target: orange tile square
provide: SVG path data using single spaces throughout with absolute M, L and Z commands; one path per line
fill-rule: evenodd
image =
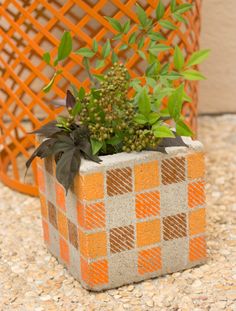
M 207 255 L 206 248 L 206 242 L 205 237 L 201 236 L 203 237 L 198 237 L 191 239 L 190 238 L 189 247 L 189 259 L 191 262 L 205 259 Z
M 79 201 L 78 200 L 77 207 L 77 220 L 79 225 L 84 228 L 85 226 L 85 221 L 84 217 L 85 209 L 85 203 L 83 203 Z
M 160 220 L 158 219 L 150 221 L 138 223 L 136 224 L 137 234 L 137 246 L 140 247 L 154 244 L 160 242 Z
M 48 223 L 44 220 L 42 220 L 43 232 L 44 241 L 47 243 L 49 243 L 50 240 L 49 229 Z
M 189 208 L 194 208 L 200 205 L 204 205 L 205 203 L 205 182 L 201 181 L 202 182 L 193 182 L 188 185 L 188 204 Z
M 159 177 L 158 166 L 158 161 L 153 161 L 149 162 L 135 165 L 134 169 L 135 175 L 135 191 L 140 191 L 157 187 L 160 183 Z
M 80 250 L 82 255 L 88 258 L 93 258 L 102 257 L 107 255 L 107 241 L 106 232 L 101 232 L 89 234 L 85 234 L 85 233 L 79 230 L 78 235 L 79 233 L 79 240 Z
M 104 198 L 104 174 L 102 173 L 91 173 L 93 174 L 81 175 L 77 175 L 75 179 L 74 188 L 75 193 L 78 195 L 78 199 L 83 200 L 83 199 L 89 201 L 100 199 Z
M 140 251 L 138 254 L 138 273 L 142 275 L 146 273 L 156 272 L 162 268 L 161 254 L 161 250 L 159 247 L 155 247 L 150 249 Z
M 188 178 L 191 179 L 195 179 L 204 177 L 205 173 L 205 169 L 204 154 L 199 152 L 200 153 L 195 153 L 188 155 L 187 160 L 188 174 Z
M 136 205 L 136 217 L 140 219 L 149 217 L 154 216 L 156 216 L 160 214 L 160 192 L 158 191 L 155 191 L 151 192 L 146 192 L 137 194 L 136 197 L 135 203 Z
M 189 227 L 190 235 L 196 235 L 194 234 L 204 233 L 205 231 L 206 222 L 205 217 L 206 217 L 205 212 L 205 208 L 202 208 L 197 210 L 189 212 Z
M 63 261 L 68 265 L 70 260 L 69 251 L 69 247 L 67 242 L 62 238 L 61 237 L 59 242 L 60 246 L 60 256 Z
M 40 196 L 41 210 L 41 214 L 43 218 L 47 219 L 48 217 L 48 210 L 46 200 L 44 194 L 43 196 L 41 192 L 40 194 L 39 198 Z
M 65 190 L 62 185 L 57 182 L 55 183 L 56 193 L 56 202 L 57 206 L 61 208 L 61 209 L 65 211 L 66 210 L 65 199 Z
M 101 285 L 108 284 L 109 280 L 108 269 L 108 261 L 106 260 L 101 260 L 90 263 L 88 263 L 86 259 L 81 258 L 81 276 L 83 280 L 88 286 L 92 288 L 95 286 Z
M 45 178 L 44 174 L 43 169 L 38 166 L 37 173 L 37 182 L 39 189 L 39 191 L 44 193 L 45 191 Z
M 67 218 L 64 214 L 64 213 L 59 210 L 57 212 L 57 218 L 58 230 L 61 235 L 67 240 L 68 240 L 68 227 Z
M 85 229 L 89 230 L 99 228 L 105 228 L 105 207 L 104 202 L 100 202 L 93 204 L 89 204 L 89 205 L 79 202 L 77 206 L 77 213 L 78 221 L 79 225 Z

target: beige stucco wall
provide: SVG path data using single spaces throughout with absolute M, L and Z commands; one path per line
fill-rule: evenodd
M 201 82 L 200 87 L 200 95 L 199 108 L 200 112 L 236 112 L 236 0 L 203 0 L 202 19 L 201 48 L 209 48 L 213 51 L 208 61 L 201 66 L 201 70 L 208 77 L 208 81 Z

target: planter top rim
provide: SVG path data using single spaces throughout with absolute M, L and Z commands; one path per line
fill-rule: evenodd
M 87 173 L 97 171 L 102 171 L 106 167 L 116 167 L 123 166 L 127 163 L 132 163 L 130 162 L 136 163 L 154 160 L 160 160 L 164 158 L 167 158 L 174 155 L 183 155 L 187 153 L 199 152 L 203 152 L 204 148 L 202 143 L 197 140 L 193 140 L 189 137 L 182 137 L 182 139 L 187 146 L 173 146 L 165 148 L 165 153 L 158 151 L 146 151 L 126 153 L 124 152 L 111 155 L 102 156 L 98 157 L 103 161 L 99 164 L 88 160 L 82 159 L 80 170 L 81 173 Z

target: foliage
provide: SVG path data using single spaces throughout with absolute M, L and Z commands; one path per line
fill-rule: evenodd
M 207 50 L 196 51 L 187 60 L 179 47 L 167 45 L 168 37 L 164 35 L 180 27 L 182 23 L 186 23 L 185 14 L 192 9 L 192 5 L 187 3 L 177 4 L 176 0 L 171 0 L 170 5 L 171 10 L 167 11 L 162 1 L 160 0 L 156 9 L 155 18 L 150 17 L 141 6 L 137 5 L 136 13 L 137 23 L 128 19 L 123 23 L 111 17 L 106 17 L 107 22 L 113 30 L 113 37 L 102 44 L 94 39 L 90 46 L 84 46 L 72 53 L 72 38 L 70 32 L 65 32 L 60 42 L 56 59 L 52 60 L 49 52 L 45 53 L 43 59 L 49 65 L 55 68 L 55 73 L 52 79 L 44 89 L 45 92 L 49 92 L 58 78 L 63 72 L 63 62 L 70 57 L 80 57 L 91 82 L 90 90 L 86 93 L 83 87 L 78 90 L 72 86 L 74 92 L 67 91 L 66 104 L 68 112 L 68 117 L 58 117 L 57 123 L 51 123 L 43 127 L 39 132 L 47 138 L 34 153 L 27 163 L 28 167 L 35 156 L 46 157 L 53 154 L 57 161 L 57 177 L 67 190 L 79 168 L 81 155 L 94 161 L 100 161 L 96 155 L 112 154 L 123 151 L 140 151 L 146 149 L 156 149 L 163 138 L 174 138 L 178 136 L 192 136 L 193 134 L 184 119 L 182 112 L 183 102 L 191 100 L 185 91 L 185 80 L 202 80 L 206 78 L 198 71 L 196 66 L 206 59 L 211 51 Z M 145 64 L 144 76 L 136 77 L 130 77 L 126 64 L 121 63 L 121 58 L 127 50 L 140 56 Z M 168 61 L 162 62 L 163 56 L 167 52 L 174 56 Z

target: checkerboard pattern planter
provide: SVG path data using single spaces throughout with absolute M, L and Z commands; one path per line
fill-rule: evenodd
M 166 154 L 158 152 L 124 153 L 103 157 L 101 165 L 84 160 L 72 188 L 66 197 L 63 187 L 55 180 L 55 167 L 51 158 L 44 161 L 38 162 L 38 179 L 42 211 L 43 226 L 45 243 L 50 251 L 59 261 L 65 265 L 74 277 L 80 281 L 85 288 L 98 291 L 119 286 L 196 266 L 204 262 L 206 258 L 205 225 L 204 163 L 204 155 L 202 146 L 199 142 L 185 139 L 189 147 L 167 147 Z

